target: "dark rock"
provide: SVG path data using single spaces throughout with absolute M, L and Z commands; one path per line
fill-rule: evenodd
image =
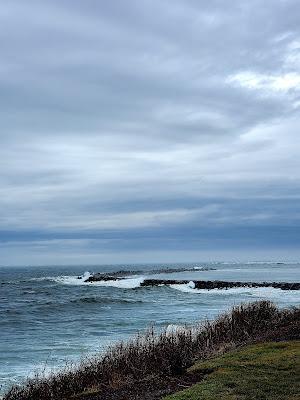
M 96 274 L 92 276 L 91 276 L 84 281 L 85 282 L 89 282 L 106 281 L 115 281 L 124 279 L 125 278 L 118 277 L 114 275 L 106 275 L 102 274 L 100 275 Z
M 149 270 L 123 270 L 115 271 L 107 273 L 105 272 L 101 272 L 95 273 L 92 277 L 87 279 L 86 282 L 106 280 L 117 280 L 121 278 L 130 276 L 135 275 L 144 275 L 142 274 L 148 275 L 163 274 L 161 273 L 167 274 L 185 272 L 197 272 L 215 270 L 215 268 L 209 267 L 200 267 L 196 269 L 193 267 L 179 267 L 177 268 L 165 268 Z M 109 279 L 105 279 L 108 275 Z M 79 276 L 78 279 L 82 279 Z
M 278 288 L 284 290 L 300 290 L 300 283 L 273 282 L 241 282 L 219 281 L 205 281 L 193 280 L 194 284 L 195 284 L 195 288 L 200 289 L 209 289 L 207 290 L 216 289 L 226 289 L 240 287 L 271 287 Z M 186 284 L 191 281 L 185 280 L 172 280 L 150 279 L 145 279 L 141 284 L 141 286 L 152 286 L 165 285 L 182 284 Z
M 228 281 L 221 281 L 217 280 L 213 281 L 193 280 L 194 284 L 196 289 L 225 289 L 241 287 L 269 287 L 278 288 L 284 290 L 300 290 L 300 283 L 296 282 L 295 283 L 281 282 L 250 282 Z M 128 272 L 131 272 L 137 275 L 138 271 L 119 271 L 108 274 L 106 273 L 97 273 L 85 280 L 84 282 L 111 281 L 117 281 L 122 280 L 127 278 L 123 275 L 129 276 L 132 274 Z M 150 286 L 167 285 L 180 284 L 187 284 L 192 280 L 164 279 L 146 279 L 139 285 L 143 287 Z M 182 271 L 182 269 L 168 269 L 169 273 Z M 167 270 L 159 270 L 165 272 Z M 82 279 L 79 276 L 78 279 Z

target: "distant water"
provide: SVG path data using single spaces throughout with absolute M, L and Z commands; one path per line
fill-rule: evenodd
M 186 285 L 178 285 L 155 287 L 139 287 L 141 281 L 147 277 L 147 271 L 166 267 L 162 265 L 117 265 L 119 266 L 79 267 L 44 267 L 0 268 L 0 385 L 2 394 L 11 384 L 18 383 L 37 369 L 49 370 L 65 365 L 66 361 L 75 361 L 87 354 L 95 353 L 114 341 L 126 338 L 154 324 L 159 328 L 174 325 L 188 324 L 207 318 L 212 318 L 221 312 L 243 301 L 249 302 L 260 299 L 269 299 L 281 306 L 295 306 L 300 304 L 300 291 L 283 291 L 271 288 L 240 288 L 224 290 L 195 290 Z M 300 264 L 254 263 L 242 264 L 234 263 L 200 263 L 192 265 L 169 265 L 170 268 L 187 267 L 195 267 L 196 271 L 153 275 L 160 278 L 172 279 L 207 280 L 271 281 L 300 282 Z M 102 282 L 87 284 L 76 278 L 86 272 L 113 272 L 121 269 L 145 271 L 120 282 Z M 196 269 L 202 267 L 215 268 L 204 272 Z

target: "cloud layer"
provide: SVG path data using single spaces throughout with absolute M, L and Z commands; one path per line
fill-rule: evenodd
M 299 254 L 300 184 L 299 138 L 300 118 L 300 35 L 299 23 L 300 5 L 298 1 L 232 1 L 229 5 L 219 1 L 147 1 L 114 2 L 50 0 L 45 2 L 14 0 L 0 4 L 0 42 L 1 54 L 0 77 L 0 190 L 0 244 L 1 264 L 91 262 L 132 262 L 235 257 L 272 257 L 273 252 L 297 258 Z

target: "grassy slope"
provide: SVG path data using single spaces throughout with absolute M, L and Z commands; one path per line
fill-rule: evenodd
M 165 400 L 214 400 L 218 399 L 227 400 L 293 400 L 300 399 L 300 341 L 292 341 L 294 342 L 266 343 L 249 346 L 241 350 L 232 352 L 208 361 L 199 363 L 192 367 L 193 370 L 212 370 L 204 381 L 195 385 L 188 389 L 171 396 L 165 397 Z

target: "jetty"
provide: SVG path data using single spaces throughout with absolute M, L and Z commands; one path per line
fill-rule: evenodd
M 300 282 L 253 282 L 249 281 L 245 282 L 241 281 L 232 281 L 210 280 L 165 279 L 155 279 L 157 278 L 149 279 L 144 279 L 140 284 L 140 287 L 149 287 L 165 285 L 174 285 L 187 284 L 190 288 L 195 289 L 206 289 L 210 290 L 215 289 L 219 289 L 242 288 L 242 287 L 257 288 L 262 287 L 260 288 L 270 287 L 283 290 L 300 290 Z M 106 281 L 114 281 L 123 280 L 127 278 L 123 276 L 117 276 L 117 274 L 108 274 L 98 273 L 88 277 L 88 278 L 83 281 L 87 283 Z

